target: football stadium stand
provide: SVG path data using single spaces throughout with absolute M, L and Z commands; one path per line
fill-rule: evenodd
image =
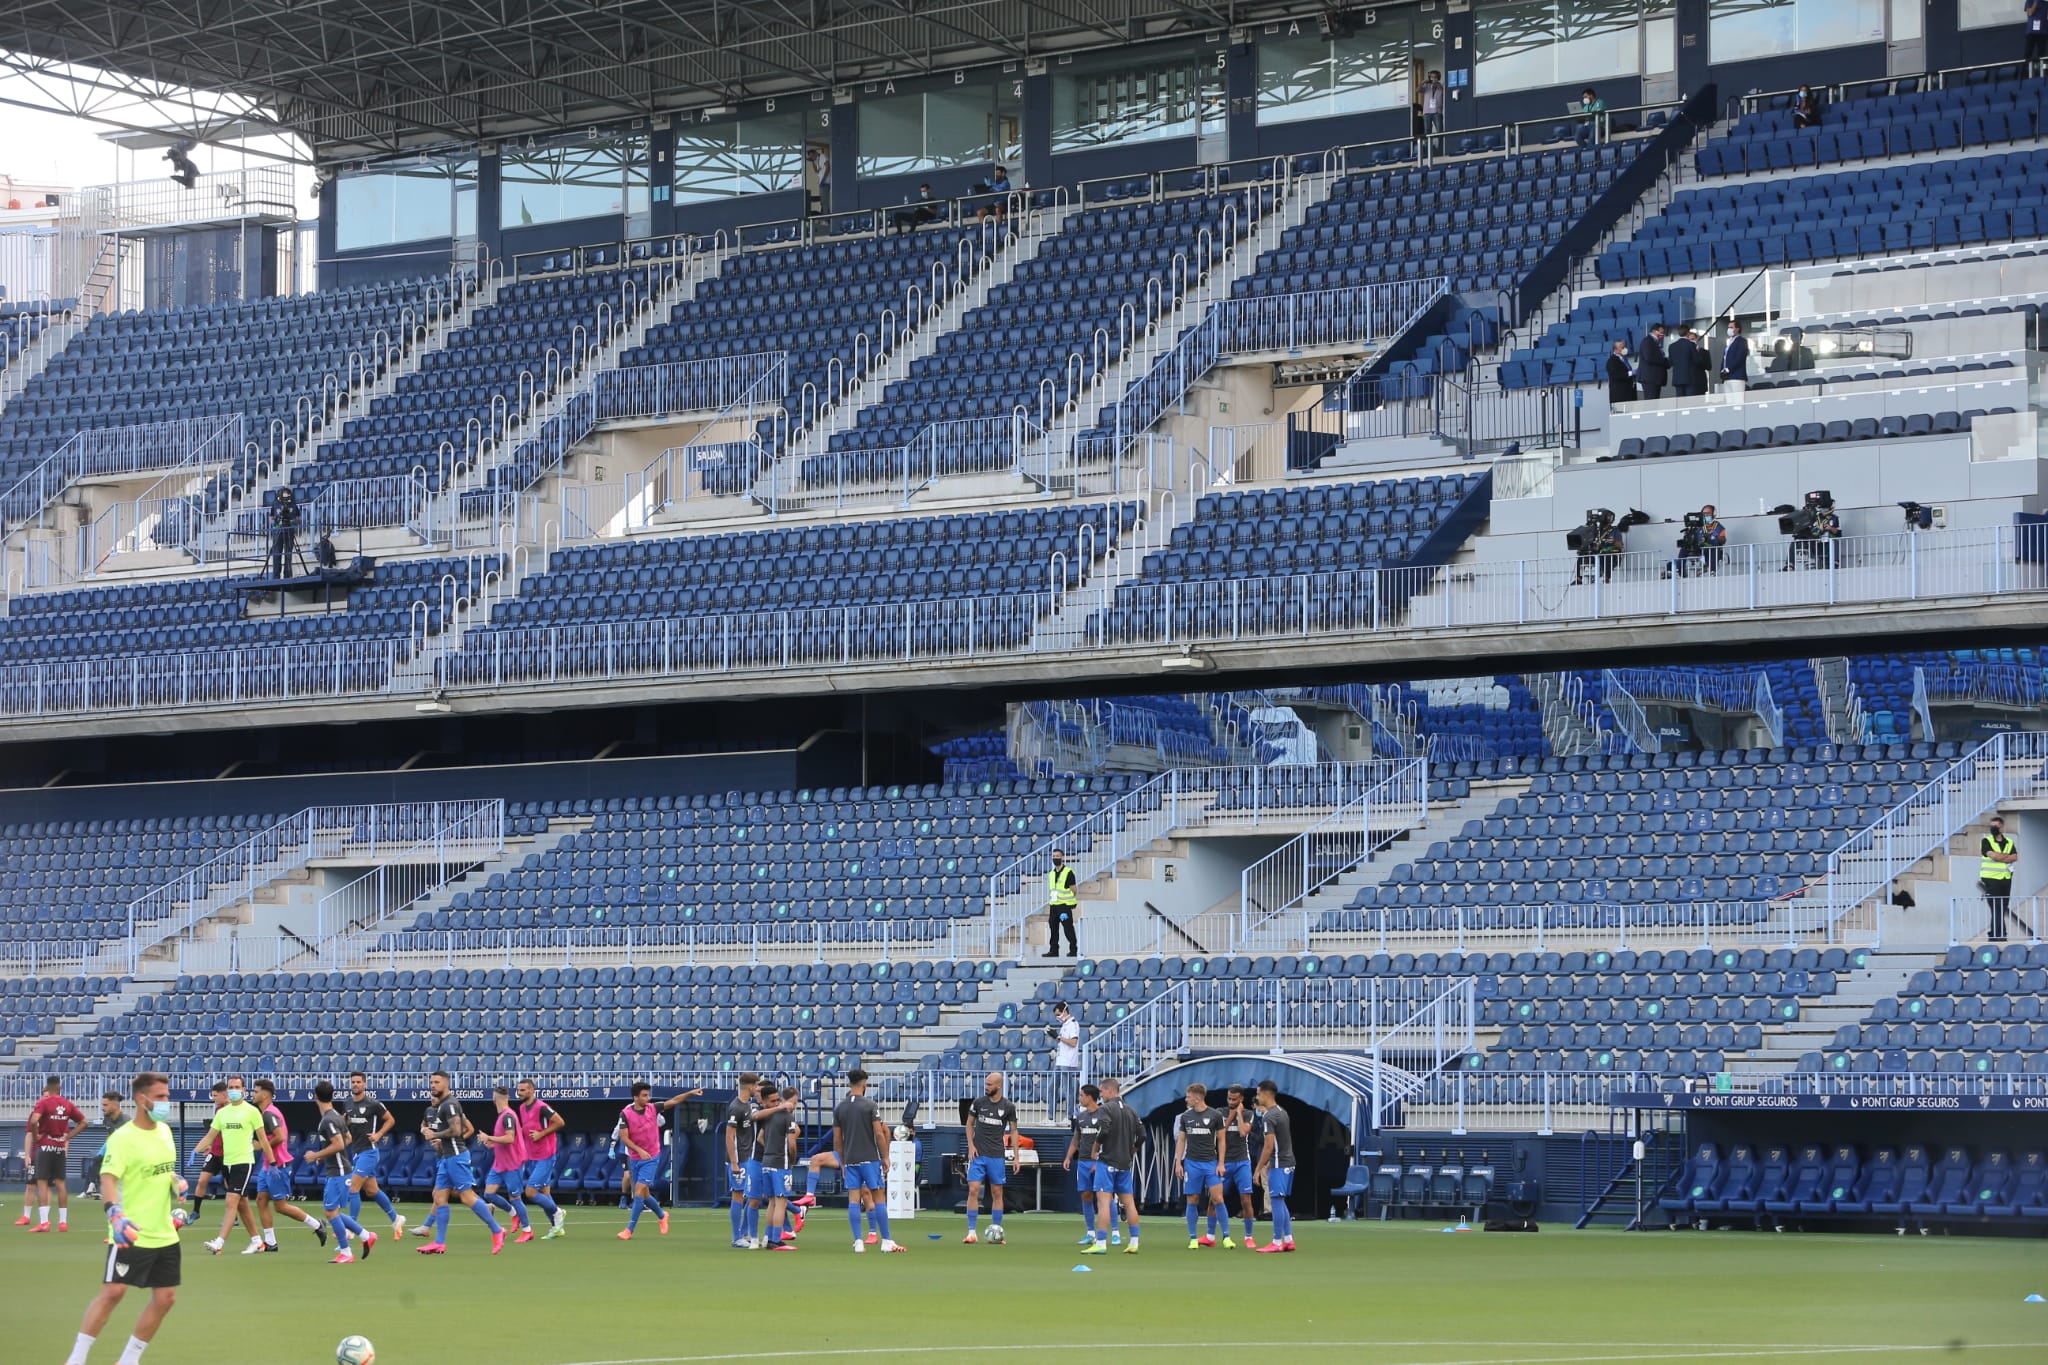
M 438 1065 L 467 1093 L 516 1073 L 595 1105 L 633 1075 L 727 1090 L 746 1069 L 809 1083 L 828 1101 L 858 1065 L 893 1112 L 922 1105 L 928 1186 L 952 1187 L 958 1099 L 1001 1071 L 1043 1143 L 1062 1130 L 1077 1078 L 1120 1074 L 1158 1120 L 1187 1081 L 1240 1082 L 1254 1059 L 1332 1123 L 1314 1198 L 1394 1215 L 1526 1204 L 1585 1223 L 1624 1215 L 1675 1226 L 1985 1229 L 2048 1223 L 2048 1162 L 2020 1112 L 2048 1103 L 2048 675 L 2048 470 L 2040 437 L 2048 97 L 2038 62 L 1854 79 L 1825 91 L 1819 128 L 1794 127 L 1781 68 L 1692 53 L 1614 85 L 1610 113 L 1559 117 L 1555 90 L 1488 90 L 1493 44 L 1463 8 L 1449 20 L 1477 53 L 1446 130 L 1408 129 L 1405 106 L 1278 120 L 1234 45 L 1212 131 L 1078 143 L 1043 103 L 1068 74 L 1027 71 L 1016 191 L 966 190 L 967 162 L 880 174 L 849 87 L 804 169 L 708 191 L 677 172 L 695 115 L 636 132 L 622 184 L 549 186 L 619 201 L 582 218 L 495 197 L 536 141 L 492 143 L 464 228 L 418 242 L 353 222 L 387 153 L 319 137 L 321 289 L 263 298 L 254 276 L 180 307 L 156 245 L 135 257 L 80 224 L 44 301 L 0 304 L 0 736 L 17 779 L 0 796 L 0 1121 L 16 1121 L 48 1073 L 82 1093 L 149 1065 L 172 1073 L 183 1103 L 226 1068 L 308 1084 L 359 1067 L 394 1098 Z M 1702 330 L 1713 366 L 1734 320 L 1753 337 L 1747 388 L 1610 402 L 1607 356 L 1660 322 Z M 558 1188 L 608 1200 L 621 1174 L 593 1110 L 575 1109 Z M 340 560 L 254 572 L 281 530 L 331 538 Z M 432 1188 L 430 1149 L 408 1135 L 386 1149 L 392 1189 Z M 1055 1003 L 1083 1028 L 1080 1068 L 1051 1064 Z M 1671 544 L 1712 503 L 1727 546 Z M 695 1133 L 679 1122 L 663 1178 L 683 1189 Z M 1080 947 L 1061 954 L 1048 904 L 1074 908 Z M 1557 1186 L 1505 1164 L 1526 1139 Z M 1929 51 L 1989 56 L 1951 31 Z

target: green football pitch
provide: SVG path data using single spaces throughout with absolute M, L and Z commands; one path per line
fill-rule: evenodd
M 1343 1362 L 1749 1361 L 1906 1358 L 1953 1352 L 1973 1362 L 2048 1362 L 2048 1305 L 2022 1302 L 2048 1290 L 2048 1241 L 1740 1233 L 1678 1234 L 1548 1229 L 1536 1235 L 1444 1234 L 1436 1224 L 1302 1223 L 1294 1256 L 1188 1250 L 1180 1219 L 1150 1220 L 1142 1254 L 1089 1257 L 1090 1273 L 1076 1274 L 1079 1221 L 1065 1217 L 1014 1217 L 1007 1246 L 963 1246 L 959 1216 L 928 1216 L 895 1226 L 907 1255 L 854 1254 L 842 1210 L 819 1209 L 795 1254 L 733 1251 L 723 1213 L 678 1212 L 665 1238 L 646 1220 L 636 1241 L 619 1243 L 616 1210 L 573 1210 L 565 1239 L 514 1246 L 492 1259 L 480 1223 L 458 1211 L 447 1257 L 426 1258 L 385 1238 L 367 1262 L 331 1267 L 302 1227 L 280 1232 L 280 1255 L 208 1257 L 188 1230 L 181 1296 L 146 1365 L 217 1365 L 232 1360 L 324 1365 L 344 1334 L 368 1335 L 382 1365 L 915 1361 L 970 1354 L 1037 1362 L 1102 1349 L 1129 1365 L 1176 1361 L 1209 1347 L 1309 1365 Z M 104 1263 L 96 1204 L 67 1237 L 0 1231 L 0 1358 L 7 1365 L 60 1365 Z M 112 1365 L 134 1320 L 132 1292 L 92 1355 Z

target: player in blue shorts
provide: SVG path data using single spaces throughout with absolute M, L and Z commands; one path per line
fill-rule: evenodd
M 1222 1143 L 1224 1115 L 1206 1104 L 1206 1087 L 1196 1082 L 1185 1089 L 1186 1109 L 1176 1117 L 1175 1167 L 1180 1175 L 1185 1197 L 1185 1212 L 1190 1250 L 1215 1246 L 1218 1217 L 1224 1218 L 1223 1233 L 1229 1232 L 1223 1201 Z M 1208 1200 L 1209 1231 L 1205 1236 L 1198 1232 L 1199 1204 L 1205 1196 Z
M 1254 1175 L 1265 1184 L 1272 1227 L 1268 1244 L 1259 1250 L 1266 1253 L 1287 1253 L 1295 1250 L 1288 1199 L 1296 1160 L 1291 1134 L 1291 1119 L 1279 1102 L 1276 1081 L 1266 1080 L 1259 1083 L 1257 1098 L 1265 1131 L 1262 1153 Z
M 1003 1075 L 992 1071 L 985 1079 L 984 1094 L 971 1101 L 967 1125 L 967 1207 L 968 1230 L 962 1241 L 976 1244 L 981 1190 L 985 1183 L 990 1189 L 992 1226 L 991 1242 L 1003 1243 L 1004 1184 L 1015 1159 L 1013 1152 L 1018 1126 L 1017 1107 L 1003 1095 Z
M 480 1199 L 466 1145 L 475 1130 L 456 1098 L 451 1095 L 448 1073 L 437 1071 L 430 1076 L 430 1100 L 421 1127 L 422 1135 L 432 1143 L 437 1160 L 433 1191 L 433 1210 L 428 1219 L 432 1230 L 428 1243 L 417 1249 L 420 1254 L 445 1254 L 450 1207 L 448 1202 L 451 1195 L 458 1197 L 486 1226 L 491 1234 L 493 1256 L 502 1252 L 506 1234 L 493 1215 L 490 1206 Z
M 367 1259 L 379 1239 L 362 1228 L 350 1212 L 352 1196 L 348 1152 L 351 1141 L 349 1121 L 334 1105 L 335 1092 L 330 1082 L 323 1080 L 315 1085 L 314 1096 L 318 1117 L 315 1140 L 320 1144 L 307 1158 L 323 1179 L 323 1209 L 340 1247 L 331 1264 L 352 1264 L 356 1258 L 351 1249 L 352 1237 L 361 1248 L 362 1259 Z
M 1092 1249 L 1096 1240 L 1098 1195 L 1106 1190 L 1106 1176 L 1099 1156 L 1104 1119 L 1100 1106 L 1100 1089 L 1091 1083 L 1080 1087 L 1078 1109 L 1072 1119 L 1069 1147 L 1062 1164 L 1063 1168 L 1073 1173 L 1075 1191 L 1082 1208 L 1086 1229 L 1079 1245 Z
M 541 1240 L 553 1240 L 566 1231 L 563 1216 L 551 1193 L 557 1160 L 559 1136 L 564 1127 L 563 1117 L 539 1098 L 533 1082 L 526 1078 L 518 1083 L 517 1113 L 528 1159 L 523 1169 L 524 1199 L 539 1205 L 550 1218 L 551 1227 Z M 531 1235 L 531 1226 L 517 1240 L 526 1241 Z
M 848 1096 L 834 1109 L 832 1151 L 843 1173 L 855 1254 L 879 1236 L 880 1251 L 893 1254 L 905 1250 L 891 1240 L 886 1199 L 886 1174 L 889 1160 L 890 1134 L 874 1101 L 867 1096 L 868 1075 L 859 1067 L 847 1072 Z M 863 1241 L 861 1223 L 864 1209 L 871 1225 L 867 1240 Z
M 379 1145 L 395 1127 L 395 1118 L 381 1102 L 369 1096 L 364 1073 L 357 1071 L 349 1075 L 349 1100 L 341 1108 L 349 1126 L 351 1166 L 350 1176 L 351 1214 L 359 1217 L 362 1196 L 373 1198 L 391 1221 L 394 1237 L 403 1237 L 407 1220 L 397 1212 L 377 1181 L 382 1166 Z
M 748 1197 L 750 1172 L 757 1168 L 752 1159 L 754 1136 L 750 1115 L 757 1097 L 761 1077 L 748 1071 L 738 1078 L 737 1092 L 726 1112 L 725 1154 L 728 1174 L 732 1235 L 732 1246 L 744 1249 L 751 1244 L 755 1217 Z
M 1256 1109 L 1246 1104 L 1246 1092 L 1243 1086 L 1231 1086 L 1227 1093 L 1224 1137 L 1225 1141 L 1224 1182 L 1227 1197 L 1233 1192 L 1239 1197 L 1246 1250 L 1256 1250 L 1255 1235 L 1253 1157 L 1263 1143 L 1263 1133 Z M 1227 1250 L 1233 1246 L 1227 1235 L 1222 1244 Z
M 1106 1254 L 1113 1204 L 1121 1204 L 1130 1237 L 1124 1254 L 1138 1254 L 1141 1234 L 1140 1217 L 1135 1197 L 1134 1168 L 1143 1137 L 1143 1121 L 1121 1098 L 1120 1083 L 1106 1078 L 1098 1083 L 1102 1100 L 1102 1128 L 1100 1154 L 1103 1165 L 1103 1184 L 1098 1193 L 1098 1214 L 1094 1245 L 1083 1254 Z

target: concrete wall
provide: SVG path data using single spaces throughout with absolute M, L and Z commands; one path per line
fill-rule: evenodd
M 1945 509 L 1944 525 L 1953 528 L 2010 525 L 2013 513 L 2048 508 L 2048 483 L 2039 457 L 1973 463 L 1968 436 L 1841 444 L 1722 456 L 1696 456 L 1564 466 L 1555 472 L 1552 497 L 1493 501 L 1488 533 L 1474 542 L 1478 558 L 1491 561 L 1557 557 L 1567 553 L 1561 534 L 1580 525 L 1586 508 L 1638 509 L 1674 523 L 1686 512 L 1712 502 L 1728 527 L 1730 544 L 1783 541 L 1774 518 L 1763 509 L 1799 500 L 1805 490 L 1826 488 L 1834 494 L 1846 535 L 1889 533 L 1902 527 L 1898 501 L 1911 500 Z M 1677 534 L 1676 524 L 1638 528 L 1629 536 L 1631 550 L 1666 549 Z

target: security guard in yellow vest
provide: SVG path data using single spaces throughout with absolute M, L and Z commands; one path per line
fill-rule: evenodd
M 2007 922 L 2015 865 L 2018 859 L 2017 844 L 2005 835 L 2002 819 L 1994 815 L 1989 822 L 1989 833 L 1980 840 L 1980 863 L 1979 886 L 1989 905 L 1989 940 L 2004 941 L 2007 936 Z
M 1049 925 L 1047 958 L 1057 958 L 1060 933 L 1064 927 L 1068 955 L 1078 957 L 1076 922 L 1078 902 L 1078 884 L 1075 870 L 1067 865 L 1062 850 L 1054 849 L 1051 853 L 1052 869 L 1047 873 L 1048 917 Z

